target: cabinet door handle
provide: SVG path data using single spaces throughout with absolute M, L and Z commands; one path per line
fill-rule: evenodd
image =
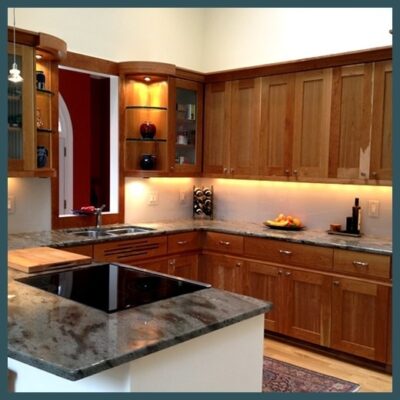
M 358 261 L 354 261 L 352 262 L 354 266 L 359 267 L 368 267 L 369 263 L 367 262 Z
M 340 282 L 338 280 L 334 280 L 336 281 L 333 281 L 333 285 L 338 286 L 339 286 Z
M 221 240 L 220 239 L 219 244 L 227 246 L 231 245 L 230 244 L 230 242 L 229 241 L 225 241 Z
M 279 252 L 281 254 L 287 255 L 291 255 L 292 253 L 292 251 L 286 250 L 284 250 L 280 249 Z
M 177 244 L 180 245 L 184 245 L 188 243 L 188 241 L 186 240 L 182 240 L 184 241 L 178 241 Z
M 373 171 L 371 174 L 374 179 L 377 179 L 377 175 L 378 175 L 376 171 Z
M 233 174 L 235 170 L 234 168 L 231 168 L 230 171 L 231 174 Z
M 237 262 L 236 265 L 236 267 L 241 267 L 241 262 Z
M 285 171 L 284 171 L 286 176 L 289 176 L 290 172 L 289 169 L 285 169 Z
M 293 173 L 296 177 L 298 173 L 298 171 L 296 168 L 294 171 L 293 169 Z
M 291 276 L 292 273 L 290 272 L 285 272 L 285 276 Z
M 170 166 L 170 170 L 173 171 L 174 170 L 174 166 Z
M 228 168 L 223 168 L 223 173 L 226 174 L 227 174 L 228 170 Z
M 175 259 L 173 259 L 169 261 L 169 264 L 172 265 L 170 266 L 175 265 Z
M 283 271 L 282 270 L 278 270 L 278 275 L 282 275 L 283 273 Z

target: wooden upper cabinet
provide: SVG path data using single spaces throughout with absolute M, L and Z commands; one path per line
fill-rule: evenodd
M 230 128 L 231 86 L 231 82 L 223 82 L 219 83 L 206 84 L 205 95 L 204 150 L 203 163 L 203 169 L 205 173 L 212 174 L 223 175 L 224 171 L 228 164 L 228 153 Z
M 345 179 L 367 179 L 369 174 L 370 152 L 370 139 L 372 88 L 372 63 L 334 68 L 333 75 L 332 114 L 331 123 L 329 177 Z
M 329 135 L 330 111 L 332 84 L 332 69 L 314 70 L 295 74 L 295 97 L 292 168 L 291 174 L 302 180 L 306 180 L 310 178 L 326 178 L 328 173 Z
M 370 178 L 380 180 L 392 180 L 392 60 L 374 63 L 374 78 L 373 101 L 372 122 L 371 149 Z
M 231 116 L 230 143 L 230 161 L 227 173 L 231 177 L 244 177 L 257 174 L 258 164 L 259 135 L 260 123 L 261 88 L 261 78 L 247 79 L 232 81 Z
M 291 170 L 292 158 L 293 124 L 294 98 L 294 74 L 287 74 L 262 78 L 261 94 L 261 120 L 259 144 L 259 174 L 265 176 L 276 176 L 280 177 L 289 175 Z

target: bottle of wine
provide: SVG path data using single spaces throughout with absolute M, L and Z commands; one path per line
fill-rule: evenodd
M 352 208 L 352 233 L 360 234 L 361 222 L 361 208 L 359 204 L 359 198 L 355 198 L 355 203 L 353 207 Z

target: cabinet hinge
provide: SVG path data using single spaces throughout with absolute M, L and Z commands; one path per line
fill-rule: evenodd
M 67 155 L 67 149 L 68 148 L 64 147 L 64 157 L 68 156 Z
M 64 203 L 63 201 L 64 205 L 64 209 L 66 209 L 67 205 L 67 202 L 64 198 Z

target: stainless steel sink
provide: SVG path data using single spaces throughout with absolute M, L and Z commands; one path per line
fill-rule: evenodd
M 71 232 L 75 235 L 85 237 L 95 238 L 100 237 L 109 236 L 107 232 L 103 230 L 83 230 L 85 231 Z
M 124 235 L 135 234 L 153 231 L 155 229 L 153 228 L 142 227 L 136 226 L 129 226 L 125 227 L 106 228 L 94 229 L 90 229 L 79 231 L 69 231 L 71 233 L 78 236 L 94 238 L 112 236 L 117 236 Z
M 130 234 L 147 232 L 155 230 L 153 228 L 137 227 L 126 227 L 124 228 L 120 228 L 110 229 L 106 231 L 109 235 L 119 235 Z

